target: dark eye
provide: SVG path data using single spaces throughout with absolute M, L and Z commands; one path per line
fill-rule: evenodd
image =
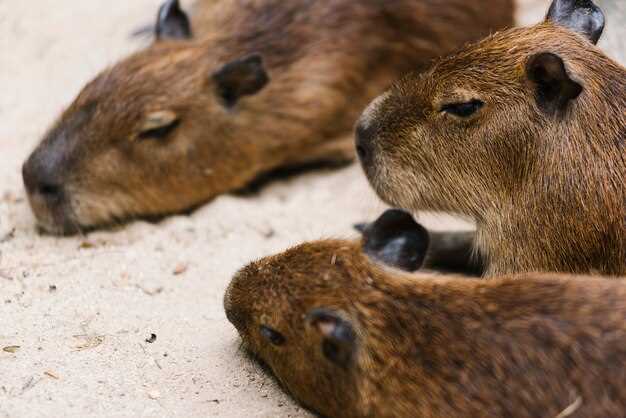
M 269 327 L 265 326 L 260 326 L 260 334 L 273 345 L 279 346 L 283 345 L 286 341 L 285 337 L 277 331 Z
M 459 117 L 466 118 L 472 115 L 484 106 L 484 102 L 476 99 L 471 101 L 463 103 L 454 103 L 443 105 L 440 112 L 445 112 Z
M 175 120 L 162 126 L 146 130 L 141 132 L 138 136 L 138 138 L 143 140 L 148 139 L 163 139 L 167 137 L 170 133 L 176 129 L 180 122 L 179 120 Z

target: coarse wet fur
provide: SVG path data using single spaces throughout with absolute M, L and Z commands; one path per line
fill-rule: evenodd
M 437 62 L 430 70 L 404 78 L 372 103 L 359 122 L 357 143 L 364 169 L 372 186 L 382 198 L 393 205 L 414 211 L 431 210 L 464 214 L 477 222 L 476 250 L 483 257 L 487 276 L 529 271 L 547 271 L 626 275 L 626 70 L 593 45 L 602 31 L 603 17 L 590 1 L 556 0 L 550 12 L 574 10 L 571 15 L 548 16 L 546 21 L 533 27 L 511 29 L 489 37 Z
M 410 275 L 374 262 L 362 251 L 359 242 L 329 240 L 303 244 L 286 252 L 254 262 L 236 274 L 225 296 L 225 309 L 229 319 L 239 331 L 245 347 L 269 367 L 286 390 L 307 407 L 329 418 L 566 418 L 601 418 L 625 416 L 626 404 L 626 286 L 621 280 L 533 273 L 482 280 L 456 276 Z
M 196 5 L 196 20 L 191 26 L 176 0 L 168 0 L 159 13 L 156 41 L 151 46 L 108 69 L 89 83 L 60 117 L 24 166 L 24 179 L 31 205 L 40 226 L 51 233 L 69 233 L 134 217 L 157 216 L 189 210 L 223 193 L 242 188 L 260 175 L 274 169 L 316 162 L 338 163 L 352 161 L 354 152 L 350 137 L 354 122 L 365 105 L 406 71 L 426 67 L 435 58 L 501 28 L 513 25 L 513 0 L 403 0 L 389 1 L 238 0 L 228 1 L 202 0 Z

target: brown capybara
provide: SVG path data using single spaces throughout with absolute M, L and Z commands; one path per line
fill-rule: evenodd
M 223 193 L 244 187 L 260 175 L 276 169 L 316 162 L 345 162 L 353 159 L 352 128 L 363 107 L 407 70 L 427 67 L 433 59 L 513 23 L 513 0 L 360 0 L 313 1 L 309 0 L 199 0 L 196 25 L 192 24 L 175 0 L 169 0 L 160 9 L 154 44 L 108 69 L 88 84 L 61 116 L 25 164 L 22 172 L 31 205 L 41 228 L 53 233 L 67 233 L 139 216 L 150 217 L 185 211 Z
M 410 275 L 382 264 L 414 270 L 413 260 L 424 260 L 425 229 L 412 228 L 394 214 L 385 214 L 401 224 L 391 229 L 365 231 L 364 252 L 358 243 L 346 241 L 323 241 L 301 245 L 284 253 L 251 264 L 236 275 L 225 296 L 225 313 L 239 332 L 246 348 L 271 369 L 284 388 L 305 406 L 329 418 L 592 418 L 625 417 L 626 405 L 626 284 L 620 280 L 533 273 L 482 280 L 458 276 Z
M 411 211 L 430 210 L 458 213 L 473 218 L 477 224 L 476 248 L 485 261 L 487 276 L 520 272 L 543 271 L 621 275 L 626 274 L 626 71 L 594 46 L 602 31 L 604 20 L 602 12 L 589 0 L 555 0 L 545 22 L 533 27 L 513 29 L 499 33 L 435 63 L 431 69 L 405 78 L 373 102 L 362 116 L 357 128 L 357 147 L 364 170 L 375 190 L 387 202 Z

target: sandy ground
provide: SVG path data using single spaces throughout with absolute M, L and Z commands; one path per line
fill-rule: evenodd
M 173 217 L 157 225 L 138 221 L 120 230 L 93 233 L 86 237 L 58 238 L 39 236 L 23 194 L 20 166 L 57 114 L 97 72 L 146 42 L 128 37 L 135 28 L 151 22 L 160 0 L 132 0 L 85 1 L 73 0 L 0 0 L 0 235 L 0 418 L 69 417 L 309 417 L 276 387 L 274 383 L 240 352 L 238 336 L 223 316 L 222 296 L 232 274 L 250 260 L 285 249 L 298 242 L 325 237 L 352 237 L 351 224 L 376 217 L 384 208 L 368 187 L 357 166 L 335 171 L 312 173 L 269 185 L 258 195 L 245 197 L 223 196 L 189 216 Z M 545 11 L 545 1 L 531 1 L 522 22 L 536 21 Z M 426 224 L 451 228 L 454 221 L 444 217 L 425 217 Z M 145 341 L 155 334 L 154 342 Z

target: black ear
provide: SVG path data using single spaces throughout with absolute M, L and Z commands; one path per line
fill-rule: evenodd
M 582 86 L 570 78 L 566 70 L 563 60 L 558 56 L 551 53 L 546 52 L 536 54 L 530 57 L 526 65 L 526 74 L 534 89 L 537 102 L 540 108 L 551 114 L 565 110 L 569 102 L 577 98 L 583 90 Z
M 362 251 L 375 260 L 396 268 L 412 272 L 418 270 L 423 264 L 429 245 L 429 235 L 426 229 L 415 221 L 410 214 L 401 210 L 393 209 L 387 211 L 372 224 L 355 226 L 363 235 Z
M 347 368 L 352 362 L 356 349 L 356 335 L 351 323 L 343 318 L 336 311 L 325 308 L 318 308 L 312 310 L 306 317 L 307 324 L 312 327 L 315 332 L 320 334 L 322 338 L 322 351 L 325 357 L 333 363 L 343 368 Z
M 159 40 L 167 39 L 172 40 L 179 40 L 188 39 L 192 37 L 191 25 L 185 12 L 180 7 L 178 0 L 168 0 L 160 7 L 157 19 L 156 30 L 156 38 Z
M 596 44 L 602 34 L 605 23 L 605 17 L 601 9 L 590 0 L 554 0 L 549 9 L 546 19 L 553 22 L 558 25 L 566 27 L 573 31 L 583 35 L 593 43 Z
M 245 96 L 255 94 L 264 88 L 270 80 L 265 70 L 262 57 L 256 53 L 226 64 L 212 76 L 217 86 L 217 93 L 223 100 L 226 106 L 230 107 L 235 105 L 239 99 Z

